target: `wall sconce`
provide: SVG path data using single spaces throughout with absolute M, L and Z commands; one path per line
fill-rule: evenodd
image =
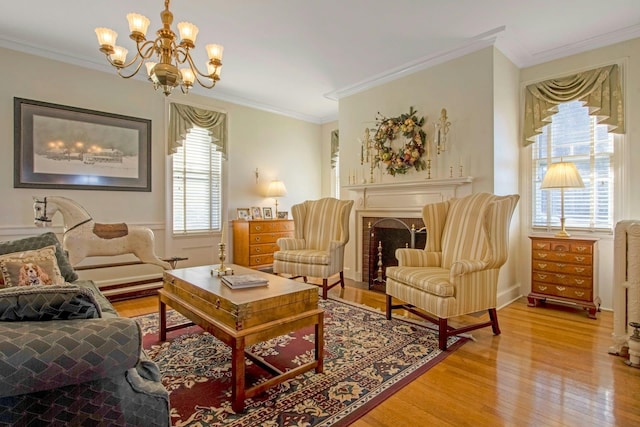
M 446 147 L 447 137 L 451 123 L 448 121 L 447 112 L 444 107 L 441 111 L 441 115 L 437 122 L 434 125 L 434 140 L 436 147 L 437 152 L 438 156 L 442 152 L 446 151 Z
M 278 212 L 278 197 L 282 197 L 287 195 L 287 191 L 285 186 L 283 182 L 279 180 L 273 180 L 269 185 L 266 196 L 270 197 L 275 199 L 275 213 L 276 219 Z

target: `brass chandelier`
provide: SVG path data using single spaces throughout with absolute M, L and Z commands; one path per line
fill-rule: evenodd
M 164 0 L 165 9 L 160 14 L 163 25 L 157 32 L 157 37 L 153 40 L 146 40 L 147 29 L 150 23 L 149 19 L 142 15 L 133 13 L 127 15 L 130 32 L 129 37 L 136 42 L 137 53 L 131 61 L 126 61 L 128 50 L 116 44 L 117 32 L 107 28 L 96 28 L 95 30 L 100 46 L 100 51 L 104 53 L 109 63 L 116 67 L 118 75 L 124 78 L 130 78 L 137 74 L 144 62 L 149 79 L 154 85 L 155 89 L 161 88 L 166 96 L 170 95 L 172 89 L 179 85 L 183 93 L 187 93 L 196 81 L 203 87 L 208 89 L 213 88 L 220 78 L 222 63 L 223 46 L 215 44 L 209 44 L 205 46 L 209 59 L 207 63 L 207 74 L 203 73 L 196 67 L 189 51 L 194 48 L 196 39 L 199 29 L 194 24 L 187 22 L 181 22 L 177 25 L 181 39 L 178 45 L 176 41 L 176 35 L 172 30 L 173 15 L 169 10 L 170 0 Z M 122 71 L 131 67 L 134 71 L 126 76 Z M 189 68 L 177 68 L 185 63 Z M 149 60 L 155 55 L 157 62 Z

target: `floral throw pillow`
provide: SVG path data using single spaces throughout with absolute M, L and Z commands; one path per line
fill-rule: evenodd
M 0 269 L 4 283 L 0 285 L 4 287 L 23 286 L 64 285 L 65 281 L 61 274 L 57 262 L 55 252 L 55 246 L 48 246 L 41 249 L 8 254 L 0 256 Z

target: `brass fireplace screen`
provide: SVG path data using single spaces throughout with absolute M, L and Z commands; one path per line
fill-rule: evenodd
M 424 248 L 426 243 L 426 232 L 422 218 L 410 218 L 378 217 L 374 218 L 364 217 L 363 222 L 363 264 L 362 280 L 368 283 L 369 289 L 385 292 L 386 268 L 390 266 L 398 265 L 395 255 L 395 250 L 399 248 Z

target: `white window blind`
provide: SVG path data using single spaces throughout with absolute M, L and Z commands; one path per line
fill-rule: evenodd
M 561 207 L 561 189 L 539 189 L 549 164 L 561 161 L 574 162 L 583 180 L 585 187 L 580 189 L 565 189 L 564 196 L 566 229 L 597 231 L 611 231 L 613 227 L 613 206 L 614 184 L 613 162 L 614 144 L 613 135 L 607 132 L 606 126 L 598 125 L 595 117 L 589 115 L 587 107 L 583 107 L 579 100 L 558 105 L 559 112 L 552 117 L 552 123 L 544 127 L 533 146 L 533 202 L 533 227 L 549 229 L 560 227 Z
M 173 233 L 178 234 L 184 234 L 214 231 L 219 231 L 221 227 L 222 199 L 222 155 L 211 142 L 211 137 L 206 129 L 193 127 L 189 131 L 183 144 L 172 157 L 173 161 Z

